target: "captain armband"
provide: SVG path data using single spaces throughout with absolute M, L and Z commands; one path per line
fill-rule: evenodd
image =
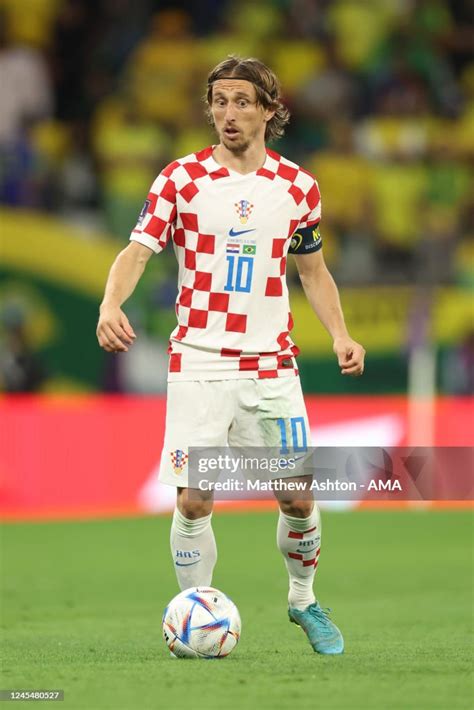
M 300 255 L 303 254 L 309 254 L 319 250 L 322 248 L 322 239 L 319 230 L 319 223 L 318 223 L 311 226 L 297 229 L 292 236 L 289 251 L 288 253 Z

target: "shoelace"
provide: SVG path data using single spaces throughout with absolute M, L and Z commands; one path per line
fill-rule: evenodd
M 328 618 L 331 611 L 331 608 L 323 608 L 315 604 L 310 606 L 310 612 L 322 625 L 322 631 L 332 633 L 333 622 Z

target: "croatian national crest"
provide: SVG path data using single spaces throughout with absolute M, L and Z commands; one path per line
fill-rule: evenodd
M 177 476 L 181 474 L 188 460 L 188 455 L 181 450 L 177 449 L 170 453 L 171 460 L 173 467 L 174 472 Z
M 235 208 L 240 220 L 241 224 L 246 224 L 252 212 L 254 205 L 249 202 L 250 201 L 245 200 L 241 200 L 235 204 Z

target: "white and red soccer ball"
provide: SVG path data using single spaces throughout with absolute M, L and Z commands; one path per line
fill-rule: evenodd
M 194 587 L 183 591 L 172 599 L 164 611 L 162 621 L 163 635 L 169 649 L 173 655 L 179 658 L 221 658 L 229 655 L 236 645 L 239 639 L 241 630 L 241 619 L 237 608 L 233 601 L 222 592 L 212 587 Z

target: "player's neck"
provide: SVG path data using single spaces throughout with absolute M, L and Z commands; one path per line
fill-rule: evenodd
M 217 145 L 213 152 L 213 156 L 217 163 L 231 170 L 239 173 L 243 175 L 257 171 L 264 165 L 266 158 L 266 149 L 264 143 L 249 147 L 244 153 L 237 154 L 229 150 L 222 144 Z

